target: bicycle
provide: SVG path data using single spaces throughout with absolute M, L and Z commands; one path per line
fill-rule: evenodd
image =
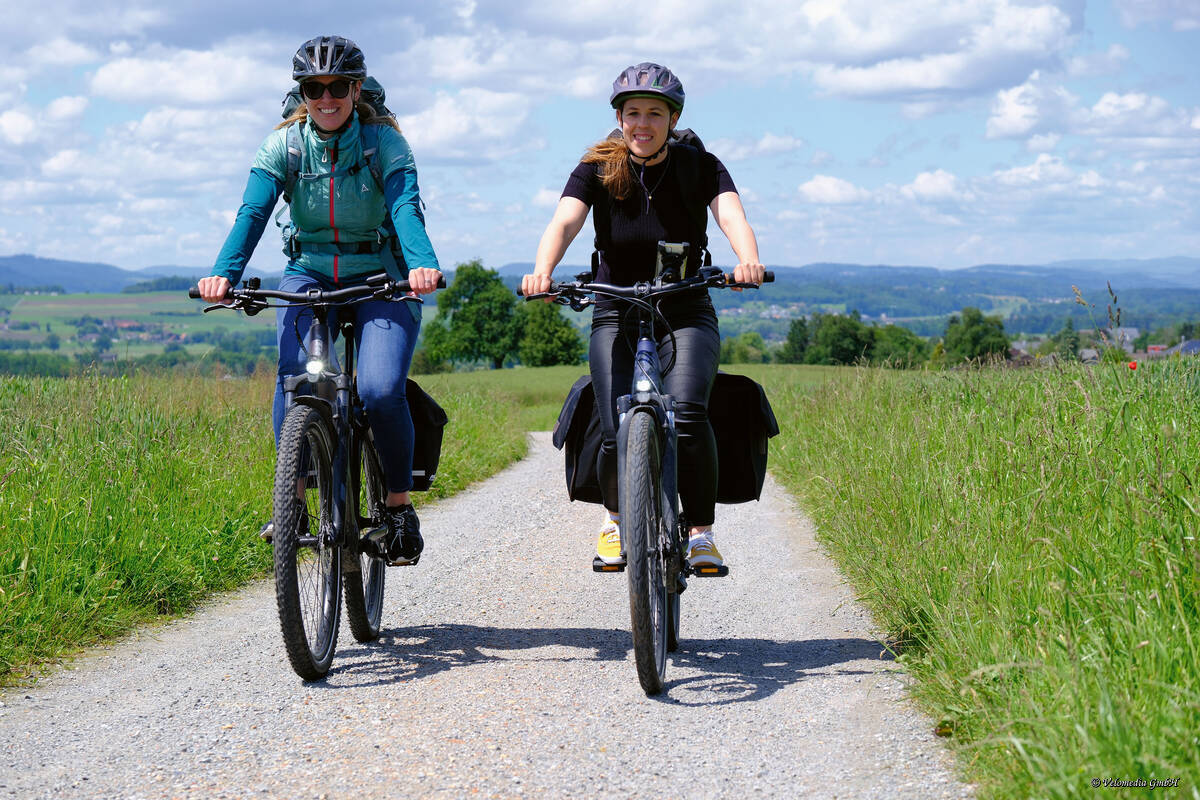
M 232 302 L 206 307 L 205 312 L 221 309 L 239 310 L 251 316 L 271 307 L 306 306 L 314 315 L 302 347 L 306 356 L 305 372 L 284 378 L 285 414 L 279 435 L 273 494 L 273 549 L 277 607 L 286 651 L 293 670 L 305 681 L 321 680 L 331 667 L 336 646 L 343 593 L 349 625 L 356 641 L 369 642 L 379 638 L 387 566 L 379 540 L 386 534 L 386 495 L 381 464 L 356 386 L 353 321 L 345 320 L 336 326 L 345 343 L 342 362 L 330 358 L 329 316 L 333 309 L 373 299 L 420 303 L 421 299 L 406 295 L 408 284 L 379 273 L 358 286 L 329 291 L 315 290 L 299 293 L 260 289 L 259 278 L 247 279 L 243 288 L 231 288 L 225 298 Z M 188 296 L 198 299 L 199 291 L 193 286 Z
M 549 297 L 580 312 L 600 297 L 620 301 L 638 311 L 638 333 L 630 392 L 618 398 L 617 451 L 621 548 L 626 565 L 606 564 L 597 557 L 593 562 L 594 572 L 627 572 L 633 646 L 639 682 L 648 696 L 662 691 L 668 652 L 677 651 L 680 635 L 681 595 L 687 588 L 687 577 L 717 577 L 729 574 L 727 566 L 690 566 L 686 559 L 689 525 L 678 509 L 675 413 L 675 399 L 662 391 L 662 377 L 672 369 L 673 361 L 664 368 L 659 359 L 655 323 L 659 319 L 672 337 L 669 326 L 654 302 L 670 295 L 707 288 L 758 288 L 755 284 L 737 282 L 718 268 L 704 267 L 694 277 L 679 279 L 685 265 L 687 243 L 659 243 L 657 279 L 625 287 L 591 282 L 592 274 L 584 273 L 571 282 L 553 283 L 547 292 L 526 296 L 526 301 Z M 764 281 L 774 281 L 774 274 L 767 271 Z

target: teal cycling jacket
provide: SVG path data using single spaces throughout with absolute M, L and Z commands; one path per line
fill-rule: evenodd
M 379 125 L 378 158 L 385 186 L 381 192 L 363 159 L 359 120 L 355 114 L 344 131 L 328 140 L 320 139 L 312 125 L 305 125 L 301 139 L 303 171 L 310 173 L 328 173 L 337 165 L 339 176 L 297 180 L 289 209 L 301 251 L 286 271 L 317 276 L 338 284 L 383 271 L 386 263 L 379 253 L 336 253 L 319 245 L 333 243 L 375 242 L 386 212 L 391 214 L 407 268 L 440 268 L 425 229 L 414 158 L 405 138 L 389 125 Z M 257 152 L 236 219 L 211 273 L 238 282 L 283 190 L 287 169 L 286 127 L 272 131 Z M 304 249 L 305 242 L 318 246 L 309 252 Z M 358 172 L 341 172 L 361 164 Z

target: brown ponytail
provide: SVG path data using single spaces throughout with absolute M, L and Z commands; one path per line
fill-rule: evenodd
M 621 136 L 610 136 L 591 146 L 582 159 L 583 163 L 600 165 L 599 174 L 605 190 L 616 200 L 621 201 L 629 197 L 633 191 L 634 177 L 628 165 L 629 148 Z

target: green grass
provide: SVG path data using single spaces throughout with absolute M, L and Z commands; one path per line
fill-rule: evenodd
M 785 434 L 772 442 L 774 471 L 801 499 L 825 543 L 893 638 L 902 661 L 917 679 L 915 692 L 959 747 L 960 764 L 985 797 L 1091 797 L 1091 778 L 1176 778 L 1197 798 L 1200 766 L 1200 502 L 1200 366 L 1177 361 L 1145 365 L 1134 373 L 1125 368 L 901 373 L 877 369 L 846 370 L 814 390 L 787 372 L 762 372 Z
M 255 535 L 269 513 L 274 454 L 269 415 L 273 376 L 228 381 L 215 376 L 169 373 L 121 378 L 4 379 L 0 385 L 0 511 L 0 685 L 34 678 L 42 665 L 150 619 L 187 611 L 212 592 L 232 588 L 270 569 L 270 551 Z M 449 415 L 435 489 L 418 497 L 418 504 L 450 495 L 524 456 L 527 430 L 549 428 L 566 388 L 581 369 L 569 370 L 519 370 L 417 378 Z

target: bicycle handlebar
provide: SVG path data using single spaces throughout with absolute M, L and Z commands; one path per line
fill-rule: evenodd
M 703 268 L 699 275 L 668 284 L 655 285 L 650 282 L 640 282 L 630 286 L 626 286 L 578 281 L 564 282 L 551 282 L 551 288 L 546 292 L 525 296 L 518 290 L 518 296 L 524 296 L 526 301 L 566 294 L 571 295 L 598 294 L 608 297 L 646 299 L 701 288 L 759 288 L 757 284 L 736 281 L 732 273 L 722 273 L 718 268 Z M 763 283 L 769 283 L 775 280 L 774 271 L 765 271 Z
M 411 291 L 408 280 L 393 281 L 385 272 L 367 278 L 365 283 L 355 286 L 334 290 L 324 290 L 316 289 L 305 292 L 287 292 L 266 289 L 229 287 L 224 299 L 247 302 L 259 302 L 273 299 L 288 302 L 318 305 L 335 303 L 372 297 L 389 298 Z M 190 287 L 187 295 L 193 299 L 200 299 L 199 287 Z M 446 284 L 444 276 L 439 276 L 437 288 L 445 288 Z

